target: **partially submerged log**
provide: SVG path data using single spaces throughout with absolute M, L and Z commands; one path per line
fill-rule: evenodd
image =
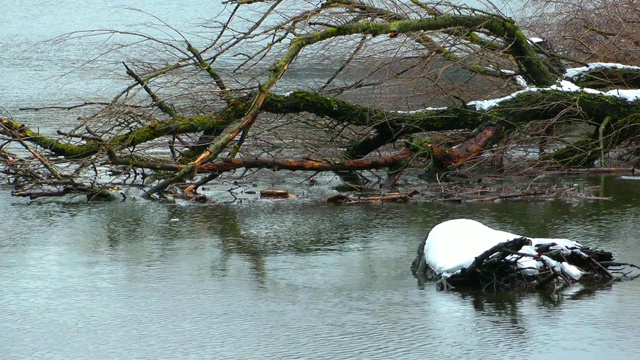
M 435 280 L 438 289 L 475 289 L 492 292 L 516 289 L 556 289 L 565 287 L 578 282 L 606 283 L 626 278 L 635 278 L 639 274 L 633 274 L 631 270 L 640 268 L 632 264 L 614 262 L 612 252 L 585 247 L 574 241 L 563 239 L 544 239 L 528 238 L 489 228 L 473 220 L 455 219 L 436 225 L 418 248 L 418 254 L 411 266 L 412 273 L 421 281 Z
M 407 193 L 390 193 L 382 195 L 372 196 L 349 197 L 343 194 L 338 194 L 330 196 L 327 200 L 328 203 L 344 203 L 351 204 L 362 203 L 385 202 L 406 202 L 410 201 L 413 196 L 419 193 L 416 189 L 412 191 Z
M 284 199 L 297 197 L 295 195 L 285 190 L 270 189 L 267 189 L 260 191 L 260 198 Z

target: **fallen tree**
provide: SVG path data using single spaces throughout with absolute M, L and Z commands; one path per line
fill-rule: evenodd
M 280 18 L 280 0 L 266 6 L 260 2 L 231 2 L 233 7 L 214 41 L 197 47 L 185 37 L 168 45 L 164 40 L 144 38 L 180 52 L 180 60 L 165 67 L 138 72 L 133 65 L 123 64 L 132 84 L 94 114 L 69 130 L 58 129 L 56 133 L 44 134 L 12 118 L 1 118 L 0 132 L 4 137 L 0 152 L 6 178 L 17 188 L 13 195 L 36 197 L 83 193 L 93 200 L 114 198 L 93 195 L 116 186 L 142 187 L 149 198 L 180 185 L 185 196 L 194 196 L 202 186 L 235 169 L 267 169 L 340 173 L 385 168 L 389 174 L 384 186 L 391 189 L 407 166 L 421 166 L 425 171 L 444 172 L 483 162 L 504 171 L 508 167 L 588 167 L 616 162 L 629 166 L 638 162 L 640 97 L 636 91 L 640 68 L 599 64 L 565 71 L 571 61 L 532 42 L 511 18 L 465 7 L 413 1 L 408 5 L 393 1 L 372 3 L 345 0 L 310 3 Z M 313 60 L 318 55 L 328 58 L 330 69 L 316 88 L 279 93 L 273 89 L 292 88 L 290 73 L 318 65 Z M 246 58 L 232 73 L 216 70 L 216 62 L 228 55 L 245 54 Z M 244 28 L 235 28 L 234 16 L 245 10 L 261 12 L 260 20 Z M 390 104 L 375 100 L 383 90 L 395 93 Z M 263 42 L 248 55 L 241 50 L 257 38 Z M 189 83 L 186 93 L 173 91 Z M 257 68 L 265 69 L 256 76 L 252 72 Z

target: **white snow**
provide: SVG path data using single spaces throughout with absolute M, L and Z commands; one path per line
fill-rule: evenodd
M 582 275 L 582 272 L 577 267 L 566 262 L 561 262 L 562 272 L 572 278 L 576 280 L 580 279 Z
M 401 114 L 417 114 L 429 111 L 431 111 L 445 110 L 449 109 L 445 106 L 443 107 L 438 107 L 436 108 L 432 107 L 428 107 L 420 109 L 410 110 L 396 110 L 396 113 Z
M 515 71 L 511 70 L 500 69 L 500 72 L 505 75 L 515 75 Z M 492 70 L 496 70 L 491 66 L 487 68 L 489 69 Z
M 424 254 L 426 262 L 432 270 L 444 277 L 449 277 L 463 268 L 470 266 L 474 259 L 485 251 L 500 243 L 522 237 L 515 234 L 490 228 L 479 222 L 468 219 L 454 219 L 436 225 L 430 232 L 426 240 L 424 248 Z M 542 259 L 524 256 L 518 261 L 518 267 L 528 274 L 535 274 L 544 265 L 543 261 L 549 266 L 569 277 L 578 280 L 583 273 L 578 268 L 568 263 L 556 261 L 544 255 Z M 520 253 L 532 255 L 537 255 L 536 246 L 556 243 L 550 249 L 558 249 L 568 254 L 573 250 L 579 251 L 581 245 L 574 241 L 566 239 L 542 238 L 531 238 L 532 245 L 523 247 Z
M 563 80 L 558 83 L 560 84 L 550 86 L 550 89 L 555 90 L 557 90 L 567 92 L 573 92 L 580 91 L 582 88 L 569 81 Z
M 609 94 L 609 92 L 605 93 L 594 89 L 581 87 L 571 82 L 566 80 L 561 80 L 558 84 L 550 86 L 548 89 L 561 91 L 569 93 L 570 92 L 583 92 L 593 94 L 603 94 L 611 96 L 619 96 L 614 93 Z M 615 91 L 617 90 L 612 90 Z
M 424 252 L 426 263 L 437 273 L 447 277 L 465 267 L 467 267 L 473 262 L 474 258 L 498 243 L 517 238 L 519 236 L 510 233 L 494 230 L 476 221 L 465 219 L 457 219 L 444 222 L 435 226 L 428 235 L 424 248 Z
M 529 86 L 525 79 L 521 75 L 517 75 L 516 77 L 515 75 L 515 80 L 517 84 L 525 89 L 529 88 Z
M 446 107 L 429 107 L 420 109 L 412 110 L 406 110 L 408 111 L 403 110 L 399 110 L 395 111 L 396 113 L 401 114 L 415 114 L 424 112 L 433 111 L 445 110 L 448 108 Z
M 614 69 L 620 69 L 635 70 L 640 71 L 640 67 L 632 66 L 625 65 L 616 63 L 591 63 L 584 67 L 572 68 L 567 70 L 564 75 L 565 79 L 574 80 L 585 74 L 587 72 L 596 70 L 609 68 Z
M 552 90 L 568 92 L 583 92 L 593 94 L 599 94 L 623 98 L 629 101 L 634 101 L 640 99 L 640 90 L 634 89 L 616 89 L 604 92 L 576 85 L 570 80 L 575 80 L 588 71 L 604 68 L 628 69 L 640 71 L 640 67 L 630 66 L 620 64 L 608 63 L 592 63 L 585 67 L 569 69 L 565 74 L 564 79 L 553 85 L 547 88 L 528 87 L 526 81 L 520 76 L 516 77 L 517 83 L 525 89 L 513 93 L 507 96 L 501 98 L 479 101 L 472 101 L 467 104 L 474 107 L 480 111 L 486 111 L 500 104 L 501 102 L 515 98 L 518 95 L 527 92 L 536 92 L 546 90 Z
M 626 99 L 628 101 L 634 101 L 640 99 L 640 90 L 636 89 L 615 89 L 613 90 L 607 91 L 605 94 L 607 95 L 619 97 Z
M 486 68 L 491 71 L 496 71 L 508 76 L 513 76 L 514 79 L 516 83 L 524 89 L 526 89 L 529 87 L 526 81 L 523 76 L 519 75 L 516 75 L 516 72 L 512 70 L 502 69 L 496 69 L 495 67 L 491 66 L 487 66 Z
M 501 98 L 479 101 L 472 101 L 467 104 L 469 106 L 475 106 L 477 110 L 487 110 L 496 106 L 502 102 L 515 98 L 519 94 L 527 92 L 534 92 L 538 91 L 538 88 L 528 88 L 513 93 L 507 96 Z

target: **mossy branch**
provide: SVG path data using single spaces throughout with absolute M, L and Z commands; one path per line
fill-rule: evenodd
M 580 116 L 589 118 L 592 123 L 599 127 L 608 115 L 613 119 L 628 119 L 635 123 L 639 122 L 632 115 L 640 111 L 640 101 L 630 102 L 616 97 L 581 92 L 569 93 L 553 90 L 525 92 L 503 102 L 488 111 L 481 111 L 466 107 L 451 108 L 406 112 L 388 111 L 350 103 L 342 100 L 305 91 L 295 91 L 288 95 L 267 94 L 260 111 L 281 114 L 286 114 L 306 112 L 319 116 L 333 119 L 343 124 L 370 127 L 376 130 L 376 135 L 356 141 L 346 152 L 346 158 L 361 158 L 379 147 L 412 133 L 476 128 L 482 123 L 491 119 L 502 119 L 514 125 L 523 124 L 536 120 L 567 116 Z M 177 117 L 173 119 L 154 122 L 139 129 L 105 140 L 107 145 L 115 151 L 134 146 L 165 136 L 201 132 L 219 132 L 248 110 L 252 97 L 233 99 L 228 107 L 218 113 L 187 118 Z M 18 136 L 58 155 L 73 159 L 91 156 L 100 151 L 101 143 L 89 140 L 86 144 L 73 144 L 44 136 L 21 124 L 8 119 L 2 119 L 2 126 L 11 131 L 3 131 L 7 136 Z M 620 126 L 617 121 L 612 121 L 607 128 L 614 130 Z M 576 149 L 584 149 L 582 145 Z
M 63 156 L 71 160 L 84 158 L 94 155 L 100 151 L 102 145 L 106 144 L 114 151 L 138 145 L 168 135 L 176 135 L 210 130 L 225 127 L 225 118 L 214 115 L 201 115 L 190 118 L 177 117 L 173 119 L 162 121 L 156 121 L 139 129 L 111 138 L 104 143 L 89 141 L 85 144 L 74 144 L 45 136 L 33 131 L 27 126 L 8 119 L 0 119 L 2 126 L 0 133 L 13 137 L 18 137 L 37 145 L 59 156 Z
M 219 89 L 223 91 L 228 91 L 228 89 L 221 77 L 217 73 L 206 60 L 204 60 L 200 53 L 191 43 L 187 42 L 187 50 L 195 57 L 198 62 L 199 66 L 208 73 L 210 77 L 214 80 Z
M 172 184 L 182 180 L 185 175 L 194 172 L 198 166 L 218 156 L 239 133 L 246 132 L 252 126 L 270 90 L 282 76 L 303 48 L 335 37 L 357 34 L 368 34 L 374 36 L 384 34 L 392 36 L 403 33 L 431 30 L 439 30 L 454 27 L 463 27 L 469 29 L 482 28 L 491 32 L 497 36 L 504 37 L 506 42 L 511 44 L 510 48 L 516 60 L 524 71 L 524 75 L 535 85 L 550 85 L 556 80 L 533 50 L 524 36 L 513 22 L 501 18 L 486 16 L 443 16 L 426 19 L 393 21 L 389 23 L 376 23 L 372 22 L 352 23 L 330 28 L 319 32 L 299 36 L 292 40 L 286 53 L 277 63 L 272 66 L 270 75 L 266 81 L 258 86 L 258 93 L 243 119 L 230 127 L 225 133 L 192 163 L 189 168 L 162 182 L 149 191 L 150 196 L 165 189 Z
M 166 114 L 172 117 L 176 117 L 177 115 L 174 107 L 166 103 L 157 96 L 151 89 L 148 85 L 147 82 L 138 75 L 123 62 L 123 64 L 126 70 L 128 75 L 132 77 L 148 94 L 159 109 Z

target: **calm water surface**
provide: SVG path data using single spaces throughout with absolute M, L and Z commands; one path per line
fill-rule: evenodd
M 430 283 L 421 288 L 408 269 L 418 242 L 432 225 L 453 217 L 471 217 L 500 228 L 533 236 L 565 236 L 615 251 L 619 260 L 640 263 L 639 232 L 635 226 L 639 220 L 640 184 L 611 178 L 603 180 L 603 193 L 623 197 L 615 202 L 588 202 L 570 205 L 561 202 L 480 204 L 449 206 L 429 204 L 395 204 L 364 206 L 334 206 L 308 200 L 226 205 L 179 205 L 131 201 L 109 204 L 66 203 L 46 201 L 29 203 L 0 192 L 0 209 L 3 215 L 0 243 L 0 358 L 183 358 L 188 356 L 225 359 L 372 358 L 555 358 L 559 357 L 632 359 L 640 354 L 640 281 L 623 282 L 595 291 L 576 286 L 559 295 L 527 294 L 492 296 L 439 292 Z
M 640 357 L 640 281 L 623 282 L 594 292 L 577 286 L 560 295 L 528 294 L 493 296 L 439 292 L 430 284 L 421 287 L 408 271 L 419 241 L 433 225 L 450 218 L 471 217 L 498 228 L 537 237 L 567 237 L 614 251 L 620 261 L 640 263 L 640 182 L 606 178 L 589 180 L 602 185 L 602 196 L 615 196 L 614 202 L 512 202 L 464 205 L 396 204 L 361 206 L 333 206 L 304 199 L 243 204 L 183 205 L 128 201 L 123 203 L 97 204 L 43 200 L 32 202 L 9 197 L 7 188 L 0 188 L 0 359 L 117 359 L 122 358 L 309 359 L 459 359 L 526 358 L 632 359 Z M 18 119 L 36 127 L 57 127 L 69 119 L 65 113 L 21 112 L 17 108 L 95 99 L 98 94 L 114 94 L 123 75 L 118 60 L 95 80 L 96 72 L 81 69 L 96 42 L 92 38 L 60 47 L 42 41 L 67 31 L 136 26 L 145 21 L 136 13 L 122 11 L 125 1 L 43 1 L 27 9 L 22 1 L 4 1 L 0 17 L 0 104 Z M 181 27 L 221 10 L 219 3 L 189 7 L 173 1 L 137 1 L 135 5 Z

